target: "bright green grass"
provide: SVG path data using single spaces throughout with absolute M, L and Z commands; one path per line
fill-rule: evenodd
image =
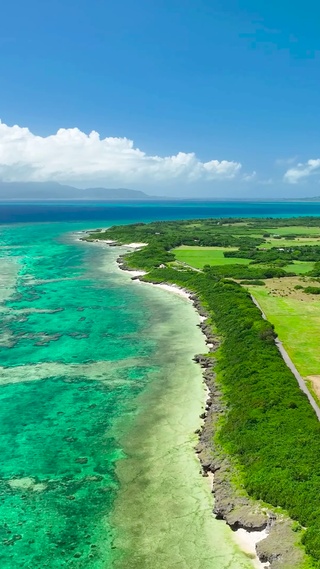
M 301 262 L 297 261 L 294 261 L 293 264 L 290 264 L 285 267 L 284 267 L 287 271 L 296 273 L 297 274 L 305 274 L 312 270 L 314 267 L 314 262 L 310 261 Z
M 221 247 L 204 247 L 196 246 L 192 247 L 188 246 L 182 246 L 173 250 L 178 261 L 183 262 L 196 268 L 203 268 L 204 264 L 215 265 L 228 265 L 237 263 L 244 264 L 249 264 L 250 260 L 241 258 L 225 258 L 223 254 L 226 249 Z M 284 268 L 289 272 L 294 272 L 297 274 L 305 274 L 312 270 L 314 266 L 314 262 L 304 262 L 294 261 L 293 264 L 289 264 Z M 227 250 L 236 250 L 236 248 L 230 248 Z
M 187 248 L 183 248 L 173 249 L 177 260 L 185 263 L 199 269 L 203 268 L 205 264 L 212 265 L 227 265 L 239 263 L 240 264 L 249 264 L 249 259 L 235 258 L 225 258 L 223 254 L 224 249 L 220 248 L 200 247 L 191 247 Z
M 189 228 L 192 227 L 201 227 L 202 223 L 201 222 L 198 222 L 194 223 L 187 224 L 184 226 Z
M 303 262 L 297 261 L 292 261 L 294 262 L 288 264 L 283 267 L 280 268 L 282 268 L 289 273 L 294 273 L 298 275 L 302 275 L 306 274 L 314 268 L 314 262 L 310 261 Z M 252 268 L 268 268 L 273 265 L 271 264 L 273 263 L 267 264 L 261 263 L 257 264 L 251 265 Z
M 216 251 L 223 252 L 227 250 L 230 251 L 234 251 L 238 250 L 237 247 L 230 247 L 226 249 L 226 247 L 221 247 L 215 246 L 217 247 L 211 246 L 198 246 L 182 245 L 173 250 L 176 252 L 177 251 L 187 250 L 190 251 L 204 251 L 202 250 L 209 251 Z
M 319 227 L 292 226 L 284 227 L 269 228 L 261 229 L 261 234 L 266 233 L 270 233 L 270 235 L 285 235 L 289 234 L 304 235 L 315 235 L 320 236 L 320 231 Z
M 320 300 L 312 301 L 308 299 L 307 294 L 305 300 L 296 299 L 289 296 L 284 297 L 271 295 L 266 288 L 249 286 L 249 289 L 258 302 L 270 322 L 275 325 L 275 329 L 285 348 L 302 376 L 317 375 L 320 373 L 320 354 L 319 345 L 320 323 Z

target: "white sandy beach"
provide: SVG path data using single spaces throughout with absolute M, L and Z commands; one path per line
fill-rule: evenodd
M 137 283 L 143 284 L 150 285 L 172 293 L 177 294 L 189 300 L 191 299 L 191 294 L 186 290 L 176 285 L 171 285 L 163 283 L 158 284 L 147 282 L 141 281 L 137 279 Z M 118 265 L 119 269 L 129 274 L 133 277 L 137 277 L 146 275 L 148 273 L 145 271 L 123 269 Z M 200 316 L 201 323 L 205 317 Z
M 155 287 L 160 288 L 167 291 L 172 293 L 177 294 L 189 300 L 191 299 L 191 294 L 184 289 L 177 286 L 176 285 L 162 284 L 144 283 L 146 284 L 150 284 Z
M 241 528 L 233 532 L 233 534 L 236 542 L 242 550 L 247 553 L 251 556 L 254 556 L 253 561 L 254 567 L 257 569 L 264 569 L 270 566 L 269 562 L 261 562 L 258 557 L 256 553 L 256 544 L 265 539 L 268 535 L 267 530 L 249 532 Z
M 148 273 L 144 272 L 146 271 L 132 270 L 120 269 L 124 272 L 129 274 L 133 277 L 138 277 L 143 276 Z M 139 280 L 138 282 L 140 282 Z
M 140 242 L 134 243 L 135 242 L 128 244 L 124 244 L 123 247 L 127 247 L 135 249 L 144 247 L 148 245 L 148 243 L 138 243 Z
M 252 566 L 256 569 L 263 569 L 269 566 L 268 564 L 260 562 L 256 553 L 255 547 L 257 543 L 266 537 L 266 532 L 251 532 L 241 529 L 231 533 L 234 543 L 251 558 Z M 132 282 L 138 283 L 140 285 L 151 285 L 151 287 L 161 289 L 179 296 L 191 302 L 192 295 L 186 290 L 176 285 L 162 283 L 158 284 L 150 283 L 137 279 Z M 144 271 L 122 269 L 117 262 L 118 268 L 132 277 L 138 277 L 143 276 L 147 273 Z M 147 245 L 146 243 L 130 243 L 123 246 L 134 250 Z M 208 398 L 208 391 L 204 382 L 204 408 Z M 210 488 L 212 488 L 212 483 L 213 475 L 209 475 L 208 480 L 209 480 Z M 198 314 L 199 322 L 206 320 L 206 317 L 202 316 Z M 105 241 L 99 240 L 98 243 L 104 243 L 110 245 L 112 241 Z M 199 427 L 202 421 L 199 420 Z M 223 522 L 218 522 L 227 525 Z

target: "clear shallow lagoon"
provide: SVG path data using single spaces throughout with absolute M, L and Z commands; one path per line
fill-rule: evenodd
M 135 284 L 115 267 L 116 250 L 77 242 L 72 232 L 97 225 L 95 216 L 90 219 L 90 211 L 82 209 L 85 220 L 69 223 L 57 219 L 57 209 L 46 210 L 53 223 L 31 224 L 34 211 L 29 210 L 27 224 L 15 225 L 18 206 L 11 206 L 11 212 L 0 229 L 0 307 L 2 323 L 0 341 L 0 520 L 0 566 L 4 569 L 76 568 L 153 569 L 237 569 L 251 567 L 251 563 L 234 546 L 229 529 L 210 515 L 210 490 L 206 480 L 202 479 L 193 449 L 204 393 L 199 369 L 191 360 L 195 352 L 205 350 L 195 312 L 185 300 L 147 285 Z M 128 221 L 127 206 L 122 205 L 122 217 L 113 217 L 112 223 L 158 218 L 164 214 L 153 206 Z M 103 226 L 109 225 L 112 214 L 120 215 L 118 210 L 108 210 Z M 192 210 L 187 217 L 197 217 L 199 212 Z M 186 217 L 184 207 L 179 216 Z
M 116 270 L 117 249 L 79 243 L 72 232 L 80 229 L 79 224 L 46 223 L 4 226 L 0 230 L 1 311 L 0 362 L 0 444 L 1 450 L 0 511 L 1 525 L 0 566 L 4 569 L 31 568 L 144 569 L 249 567 L 250 563 L 234 546 L 228 529 L 210 516 L 210 491 L 206 481 L 199 476 L 199 465 L 193 451 L 204 394 L 199 368 L 191 360 L 195 352 L 204 350 L 203 339 L 197 326 L 197 316 L 187 301 L 153 287 L 132 282 L 129 276 Z

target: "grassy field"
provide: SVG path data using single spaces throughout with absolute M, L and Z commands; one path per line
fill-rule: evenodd
M 217 265 L 228 265 L 237 263 L 242 264 L 249 264 L 250 260 L 241 258 L 225 258 L 223 252 L 227 249 L 219 247 L 184 246 L 182 246 L 173 250 L 177 260 L 196 268 L 201 269 L 207 264 L 216 266 Z M 284 268 L 289 272 L 294 272 L 298 274 L 305 274 L 313 269 L 315 263 L 311 262 L 304 262 L 294 261 L 293 264 L 289 264 Z M 238 249 L 234 248 L 229 248 L 228 251 L 232 250 L 234 251 Z
M 313 269 L 314 267 L 314 262 L 310 261 L 311 262 L 305 261 L 306 262 L 293 261 L 293 263 L 286 266 L 283 268 L 289 272 L 293 272 L 299 275 L 301 274 L 302 275 L 307 273 Z
M 299 247 L 309 245 L 320 245 L 320 240 L 313 237 L 308 238 L 304 238 L 300 237 L 302 238 L 297 238 L 293 240 L 283 239 L 274 239 L 268 238 L 266 243 L 262 244 L 258 249 L 270 249 L 274 247 L 280 248 L 289 247 Z
M 245 264 L 249 264 L 249 259 L 233 258 L 225 258 L 222 252 L 226 249 L 215 247 L 191 247 L 183 246 L 178 248 L 174 249 L 174 253 L 178 261 L 183 262 L 191 266 L 199 269 L 203 268 L 205 264 L 214 265 L 228 265 L 238 263 Z M 227 250 L 237 250 L 231 248 Z
M 320 375 L 320 351 L 319 347 L 320 331 L 320 300 L 316 297 L 310 296 L 294 289 L 294 285 L 302 282 L 297 278 L 287 279 L 268 280 L 265 287 L 248 286 L 249 290 L 259 303 L 270 322 L 274 324 L 276 331 L 297 368 L 303 377 Z
M 223 252 L 227 250 L 229 251 L 237 251 L 237 247 L 230 247 L 227 249 L 225 247 L 209 246 L 198 246 L 182 245 L 174 249 L 175 253 L 177 251 L 190 251 L 188 250 L 195 251 L 214 251 Z
M 293 235 L 291 234 L 301 235 L 320 236 L 320 231 L 319 227 L 296 226 L 290 226 L 288 227 L 283 227 L 269 228 L 261 229 L 261 234 L 266 233 L 270 233 L 270 235 Z
M 294 273 L 298 275 L 305 275 L 314 268 L 314 262 L 310 261 L 301 262 L 297 261 L 293 261 L 292 263 L 288 264 L 283 267 L 282 268 L 289 273 Z M 257 264 L 251 265 L 252 268 L 259 267 L 266 267 L 271 266 L 262 263 L 261 264 Z
M 309 283 L 302 282 L 300 277 L 313 269 L 315 262 L 303 262 L 295 261 L 284 268 L 288 271 L 294 272 L 299 276 L 279 279 L 269 279 L 265 281 L 265 287 L 249 286 L 249 290 L 258 301 L 270 322 L 274 323 L 276 331 L 297 368 L 303 377 L 310 380 L 309 386 L 320 400 L 320 298 L 316 296 L 310 296 L 301 291 L 294 288 L 297 284 L 305 286 Z M 199 269 L 206 265 L 224 265 L 237 263 L 248 264 L 249 260 L 238 258 L 227 258 L 223 257 L 224 248 L 215 247 L 183 246 L 174 250 L 177 260 Z M 308 242 L 319 244 L 314 238 L 306 239 L 301 239 L 291 243 L 300 244 Z M 272 246 L 281 246 L 282 240 L 271 240 Z M 317 228 L 301 228 L 305 233 L 309 230 L 320 230 Z M 292 228 L 280 228 L 288 232 L 292 231 Z M 286 246 L 290 246 L 291 242 L 286 242 Z

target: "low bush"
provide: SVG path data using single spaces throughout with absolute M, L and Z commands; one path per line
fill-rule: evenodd
M 304 291 L 305 293 L 310 294 L 316 295 L 320 294 L 320 287 L 310 286 L 306 287 L 305 286 Z
M 261 280 L 257 280 L 253 279 L 254 280 L 244 280 L 239 283 L 242 285 L 249 285 L 260 286 L 264 286 L 265 284 L 265 282 Z

